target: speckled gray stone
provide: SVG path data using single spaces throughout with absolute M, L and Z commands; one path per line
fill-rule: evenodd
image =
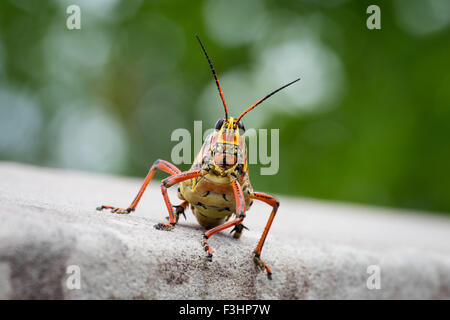
M 271 210 L 264 204 L 256 203 L 248 213 L 244 224 L 250 228 L 239 240 L 233 239 L 226 230 L 212 237 L 210 243 L 214 251 L 214 262 L 208 262 L 201 246 L 202 229 L 188 210 L 187 217 L 171 232 L 154 230 L 153 225 L 164 220 L 167 215 L 157 182 L 149 186 L 138 209 L 130 215 L 115 215 L 108 212 L 98 212 L 94 208 L 102 203 L 126 207 L 134 197 L 142 180 L 71 171 L 43 168 L 2 162 L 0 168 L 0 299 L 356 299 L 402 299 L 406 298 L 450 299 L 450 220 L 444 217 L 301 199 L 281 198 L 281 206 L 261 256 L 271 267 L 274 273 L 272 282 L 256 268 L 252 260 L 252 253 Z M 366 268 L 371 265 L 378 265 L 381 271 L 381 288 L 369 290 L 366 285 L 369 275 Z M 79 266 L 81 288 L 69 290 L 67 283 L 70 276 L 66 269 L 71 265 Z M 178 203 L 174 188 L 169 193 L 174 203 Z

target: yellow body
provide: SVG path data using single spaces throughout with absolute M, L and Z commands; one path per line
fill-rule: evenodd
M 240 136 L 238 130 L 233 130 L 232 125 L 227 128 L 223 128 L 207 137 L 191 168 L 201 167 L 206 163 L 212 163 L 215 169 L 210 170 L 207 174 L 198 178 L 187 180 L 180 183 L 178 195 L 181 200 L 185 200 L 190 203 L 192 211 L 196 217 L 200 225 L 207 228 L 211 228 L 219 225 L 225 222 L 236 210 L 236 203 L 233 189 L 230 177 L 232 174 L 239 182 L 244 194 L 246 211 L 249 209 L 252 203 L 250 196 L 252 189 L 248 175 L 248 168 L 246 156 L 246 147 L 244 137 Z M 218 146 L 223 146 L 234 147 L 235 158 L 236 162 L 226 170 L 217 166 L 213 161 L 215 152 Z M 230 123 L 235 123 L 232 117 Z M 227 133 L 227 129 L 230 130 L 231 134 Z
M 199 178 L 185 181 L 180 184 L 180 189 L 178 195 L 180 199 L 188 201 L 191 205 L 192 211 L 196 217 L 199 224 L 206 228 L 211 228 L 219 225 L 225 222 L 236 211 L 235 204 L 235 199 L 232 186 L 228 177 L 222 177 L 208 172 L 208 174 Z M 250 185 L 247 179 L 241 185 L 244 194 L 246 210 L 250 208 L 252 201 L 250 198 Z

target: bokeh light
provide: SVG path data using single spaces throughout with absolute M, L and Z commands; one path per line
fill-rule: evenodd
M 156 159 L 169 159 L 175 143 L 170 138 L 174 129 L 185 128 L 192 132 L 194 120 L 202 120 L 204 130 L 212 126 L 223 113 L 222 105 L 206 60 L 194 36 L 198 34 L 204 43 L 217 71 L 231 114 L 235 116 L 269 92 L 298 77 L 302 80 L 266 101 L 244 118 L 246 128 L 280 129 L 280 170 L 276 176 L 261 176 L 258 164 L 249 166 L 254 189 L 271 193 L 363 203 L 375 205 L 450 213 L 450 145 L 447 138 L 450 127 L 450 41 L 450 2 L 445 0 L 380 2 L 382 30 L 368 30 L 366 25 L 368 1 L 345 0 L 323 1 L 303 0 L 271 1 L 208 0 L 192 2 L 179 1 L 105 0 L 45 1 L 13 0 L 0 2 L 0 159 L 49 166 L 143 177 Z M 67 5 L 77 4 L 81 10 L 81 30 L 67 30 Z

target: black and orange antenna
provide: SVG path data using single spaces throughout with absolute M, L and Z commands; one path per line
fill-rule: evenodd
M 300 78 L 297 79 L 279 88 L 267 95 L 263 98 L 258 101 L 253 105 L 243 112 L 238 118 L 236 122 L 239 122 L 242 117 L 257 106 L 267 99 L 271 96 L 283 89 L 300 80 Z
M 228 111 L 227 107 L 222 90 L 217 75 L 210 59 L 198 35 L 196 35 L 196 37 L 207 59 L 209 64 L 216 83 L 221 99 L 222 100 L 225 111 L 225 117 L 227 121 L 228 119 Z

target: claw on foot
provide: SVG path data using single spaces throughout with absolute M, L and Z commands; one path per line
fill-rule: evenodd
M 272 274 L 271 270 L 264 262 L 260 257 L 259 254 L 255 253 L 254 258 L 254 260 L 258 267 L 262 270 L 266 270 L 267 272 L 267 276 L 269 280 L 272 280 Z
M 171 223 L 167 224 L 163 223 L 157 223 L 159 224 L 155 224 L 154 227 L 155 229 L 160 230 L 166 231 L 170 231 L 174 229 L 175 225 Z
M 128 214 L 133 210 L 129 208 L 125 209 L 116 207 L 102 205 L 102 206 L 96 208 L 96 210 L 101 211 L 104 209 L 110 209 L 112 213 L 123 214 Z
M 185 220 L 186 220 L 186 216 L 184 210 L 186 209 L 183 206 L 179 205 L 173 205 L 173 208 L 175 208 L 174 214 L 175 214 L 176 223 L 178 223 L 180 215 L 183 215 Z M 167 221 L 170 221 L 170 217 L 168 216 L 165 217 Z
M 242 224 L 236 224 L 232 230 L 231 229 L 230 233 L 233 233 L 234 231 L 233 238 L 238 239 L 242 234 L 243 229 L 245 229 L 250 230 L 247 227 Z
M 175 209 L 175 213 L 177 217 L 177 222 L 178 220 L 180 215 L 183 215 L 185 220 L 186 220 L 185 209 L 183 206 L 179 205 L 175 205 L 173 206 Z
M 209 245 L 208 241 L 208 237 L 205 235 L 203 235 L 203 239 L 202 244 L 204 248 L 204 250 L 208 252 L 207 256 L 207 260 L 211 262 L 212 262 L 212 256 L 213 258 L 212 250 Z

